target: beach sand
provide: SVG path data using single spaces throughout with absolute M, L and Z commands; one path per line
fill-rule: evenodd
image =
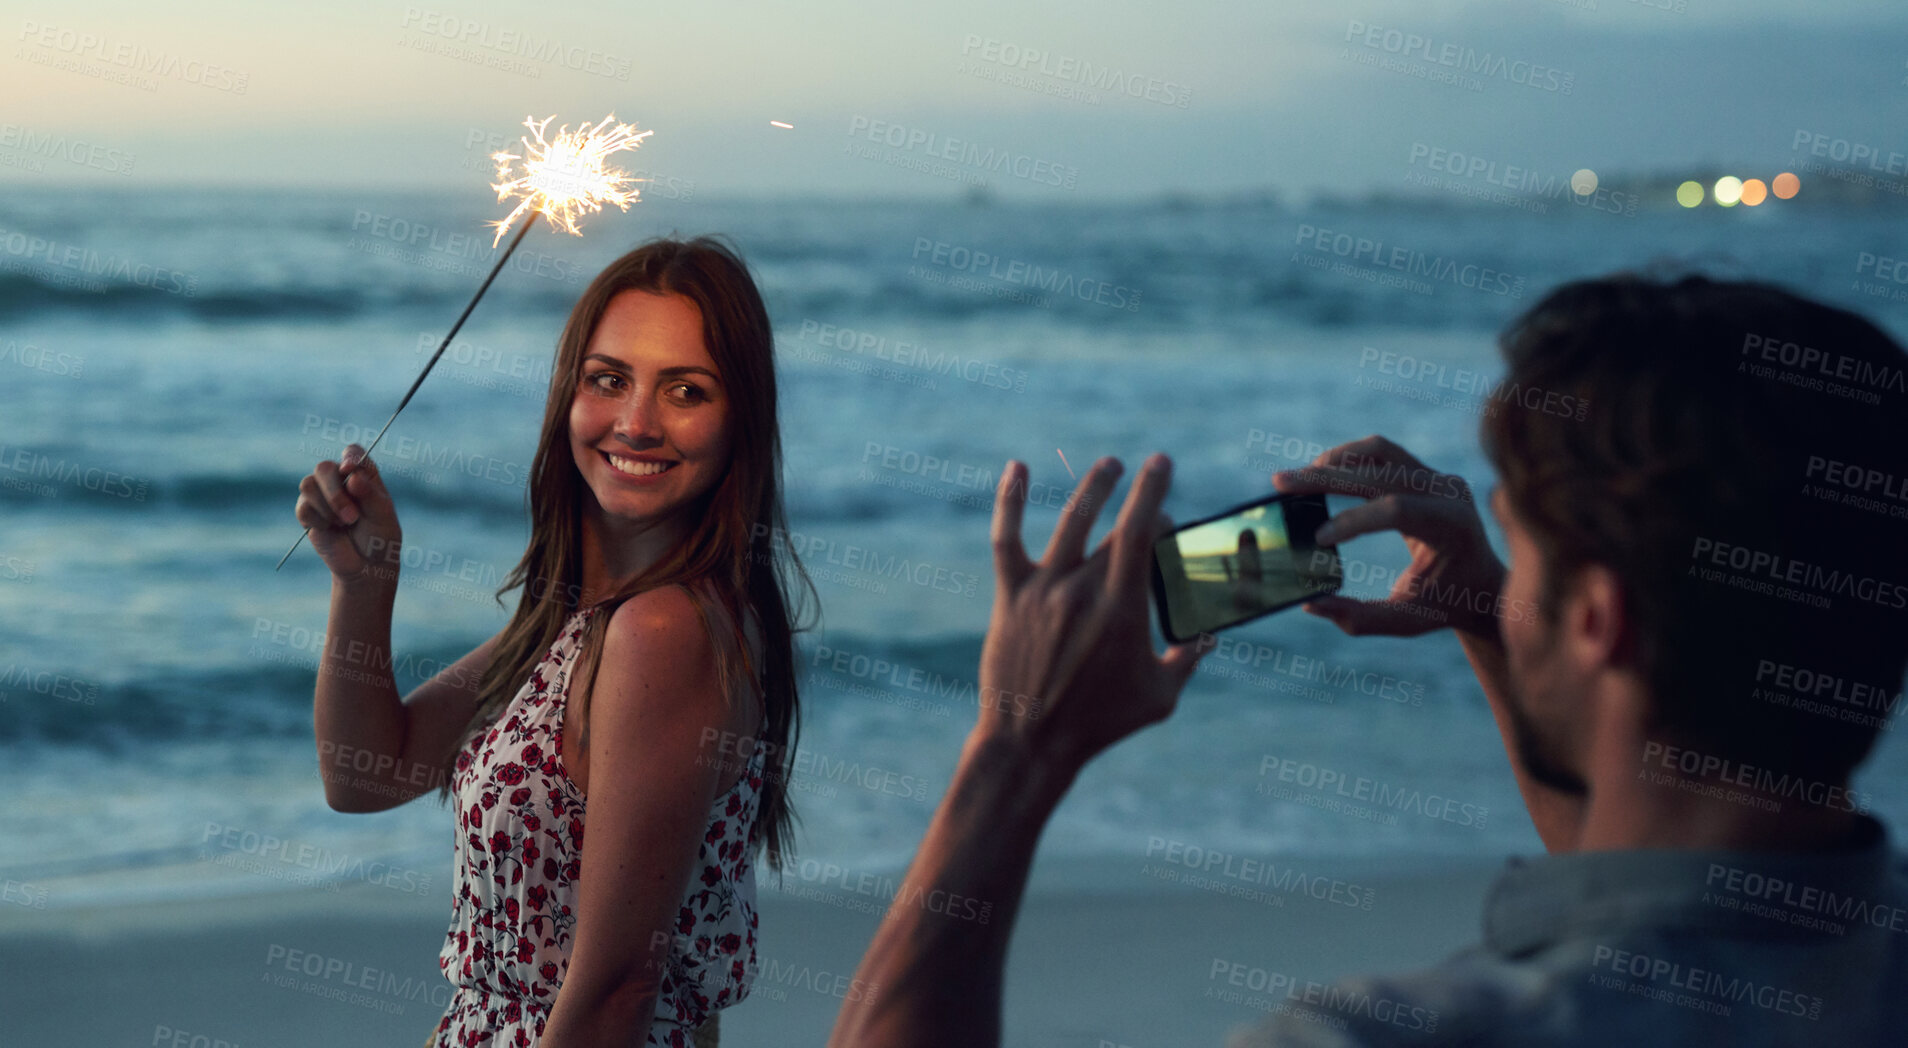
M 448 922 L 449 890 L 420 896 L 355 885 L 212 900 L 73 909 L 9 907 L 0 917 L 0 1007 L 6 1043 L 38 1048 L 144 1046 L 275 1048 L 422 1045 L 450 993 L 434 960 Z M 1321 981 L 1360 971 L 1395 971 L 1428 964 L 1476 939 L 1482 897 L 1502 861 L 1371 861 L 1306 868 L 1370 893 L 1370 909 L 1234 880 L 1209 888 L 1162 883 L 1158 868 L 1096 878 L 1093 890 L 1066 887 L 1085 880 L 1049 864 L 1040 869 L 1020 915 L 1007 981 L 1005 1044 L 1093 1048 L 1220 1045 L 1226 1031 L 1265 1013 L 1207 996 L 1233 988 L 1223 974 L 1234 964 Z M 724 1045 L 819 1046 L 824 1041 L 877 920 L 869 899 L 813 892 L 794 897 L 763 883 L 760 906 L 762 971 L 750 999 L 722 1013 Z M 1224 892 L 1261 891 L 1255 899 Z

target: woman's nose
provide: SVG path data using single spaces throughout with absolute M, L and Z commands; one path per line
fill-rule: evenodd
M 652 439 L 660 436 L 660 416 L 652 399 L 640 390 L 635 392 L 623 406 L 616 419 L 616 433 L 634 439 Z

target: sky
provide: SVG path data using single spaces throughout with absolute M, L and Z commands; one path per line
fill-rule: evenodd
M 1801 134 L 1908 154 L 1908 7 L 1895 0 L 1495 0 L 1477 3 L 1196 0 L 1157 2 L 919 4 L 713 0 L 693 4 L 345 2 L 291 5 L 183 0 L 164 3 L 9 1 L 0 30 L 0 183 L 458 188 L 490 180 L 489 152 L 514 141 L 526 116 L 594 122 L 609 113 L 655 132 L 627 166 L 696 196 L 935 196 L 961 193 L 979 176 L 997 196 L 1055 201 L 1185 194 L 1358 192 L 1392 186 L 1432 149 L 1509 167 L 1622 174 L 1740 165 L 1767 178 L 1792 163 Z

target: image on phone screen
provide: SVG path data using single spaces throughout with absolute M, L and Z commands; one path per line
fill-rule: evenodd
M 1234 508 L 1216 516 L 1184 525 L 1156 541 L 1154 549 L 1154 590 L 1164 632 L 1175 643 L 1244 622 L 1337 590 L 1342 582 L 1342 569 L 1335 547 L 1319 547 L 1312 536 L 1329 515 L 1323 495 L 1275 496 Z

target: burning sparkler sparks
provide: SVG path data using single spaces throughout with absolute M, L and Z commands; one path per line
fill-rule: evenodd
M 521 195 L 522 200 L 506 219 L 495 223 L 494 247 L 516 219 L 527 211 L 541 212 L 553 229 L 580 236 L 575 220 L 584 210 L 599 211 L 604 203 L 615 204 L 625 212 L 640 193 L 632 184 L 639 181 L 616 169 L 606 167 L 605 160 L 611 153 L 636 147 L 652 131 L 637 132 L 632 124 L 613 124 L 613 113 L 593 127 L 579 127 L 574 133 L 564 124 L 553 138 L 545 139 L 545 129 L 552 117 L 524 121 L 537 141 L 523 138 L 524 156 L 504 151 L 493 154 L 500 182 L 493 185 L 500 202 Z M 522 173 L 512 178 L 512 161 L 523 160 Z
M 491 223 L 496 229 L 493 248 L 518 218 L 528 211 L 542 214 L 554 230 L 581 235 L 575 219 L 583 213 L 600 211 L 604 203 L 612 203 L 627 211 L 629 203 L 639 198 L 638 179 L 606 165 L 605 160 L 612 153 L 637 147 L 652 131 L 637 132 L 632 124 L 617 124 L 613 113 L 594 126 L 571 130 L 563 124 L 554 138 L 546 139 L 545 130 L 552 117 L 524 120 L 537 141 L 522 137 L 525 155 L 503 152 L 493 154 L 500 182 L 492 185 L 500 202 L 519 195 L 522 199 L 506 219 Z M 533 224 L 533 218 L 513 238 L 382 428 L 364 451 L 367 458 L 424 381 Z M 276 565 L 281 567 L 310 533 L 309 526 Z M 523 174 L 511 178 L 512 161 L 523 160 Z

